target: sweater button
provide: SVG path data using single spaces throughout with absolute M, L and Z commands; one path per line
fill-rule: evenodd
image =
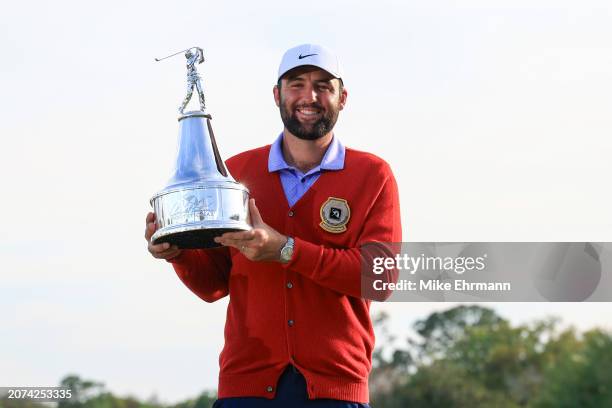
M 293 286 L 294 285 L 290 282 L 289 282 L 286 284 L 287 288 L 291 289 Z
M 288 213 L 288 214 L 289 217 L 293 217 L 294 215 L 294 213 L 291 209 Z
M 271 392 L 273 391 L 273 387 L 272 386 L 268 386 L 266 389 L 267 392 Z
M 288 320 L 288 324 L 290 327 L 294 325 L 294 320 Z

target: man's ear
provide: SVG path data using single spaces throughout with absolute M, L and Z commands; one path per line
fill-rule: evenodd
M 273 90 L 274 99 L 277 107 L 281 106 L 280 105 L 280 90 L 278 86 L 279 85 L 274 85 Z
M 348 95 L 347 89 L 343 87 L 342 91 L 339 98 L 339 108 L 341 111 L 344 107 L 345 106 Z

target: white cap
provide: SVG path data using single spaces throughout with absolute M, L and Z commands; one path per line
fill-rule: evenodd
M 342 73 L 339 61 L 335 54 L 327 48 L 316 44 L 302 44 L 286 51 L 282 58 L 279 68 L 278 75 L 278 80 L 291 69 L 301 66 L 315 66 L 328 72 L 336 78 L 342 78 Z

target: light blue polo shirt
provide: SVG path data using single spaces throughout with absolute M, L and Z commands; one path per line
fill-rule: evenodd
M 268 168 L 269 172 L 274 172 L 278 171 L 287 201 L 291 207 L 303 196 L 319 177 L 323 171 L 332 171 L 344 169 L 345 148 L 336 136 L 334 135 L 330 144 L 319 165 L 304 174 L 296 168 L 287 164 L 283 157 L 282 148 L 283 133 L 282 132 L 272 145 L 269 153 Z

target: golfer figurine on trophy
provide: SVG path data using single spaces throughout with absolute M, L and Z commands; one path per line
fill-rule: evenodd
M 185 51 L 185 57 L 187 60 L 187 92 L 183 101 L 179 109 L 179 114 L 183 114 L 184 110 L 192 97 L 194 87 L 197 89 L 201 111 L 205 111 L 205 99 L 200 76 L 195 65 L 204 62 L 204 57 L 202 48 L 194 47 Z
M 158 229 L 150 240 L 155 244 L 167 242 L 180 248 L 209 248 L 219 246 L 213 239 L 227 231 L 249 230 L 248 215 L 248 203 L 249 193 L 247 188 L 235 181 L 227 170 L 219 153 L 211 125 L 211 116 L 206 112 L 205 99 L 201 79 L 196 66 L 204 61 L 203 49 L 199 47 L 192 47 L 155 61 L 159 61 L 183 53 L 187 61 L 187 92 L 179 109 L 179 133 L 178 148 L 174 172 L 166 186 L 150 200 L 157 218 Z M 197 88 L 200 110 L 184 112 L 192 96 L 194 88 Z

